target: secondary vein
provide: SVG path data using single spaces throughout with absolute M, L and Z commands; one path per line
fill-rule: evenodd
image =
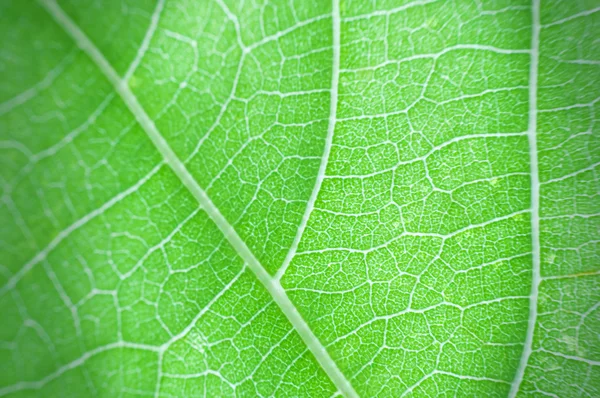
M 314 209 L 316 200 L 321 189 L 322 183 L 326 173 L 326 169 L 330 155 L 337 116 L 338 89 L 340 65 L 340 21 L 339 0 L 332 0 L 332 32 L 333 40 L 332 80 L 330 95 L 330 113 L 328 127 L 323 154 L 313 190 L 309 199 L 299 227 L 293 242 L 282 265 L 275 276 L 276 280 L 280 281 L 296 254 L 299 244 L 307 225 L 311 214 Z
M 531 195 L 531 228 L 532 250 L 532 283 L 530 295 L 529 317 L 526 337 L 520 362 L 508 398 L 514 398 L 518 394 L 532 350 L 534 334 L 537 317 L 539 286 L 541 282 L 540 269 L 540 239 L 539 228 L 540 224 L 539 211 L 539 199 L 540 187 L 536 136 L 537 128 L 537 95 L 539 52 L 540 22 L 540 0 L 532 0 L 532 33 L 531 46 L 529 104 L 528 136 L 530 155 Z
M 73 39 L 76 43 L 92 60 L 111 83 L 129 109 L 167 163 L 221 231 L 232 246 L 246 263 L 273 298 L 314 356 L 320 365 L 338 389 L 347 397 L 354 397 L 358 396 L 351 385 L 295 307 L 278 281 L 272 277 L 266 270 L 193 177 L 160 133 L 152 120 L 147 114 L 129 87 L 126 80 L 121 78 L 100 51 L 60 7 L 55 0 L 39 0 L 54 19 Z M 335 0 L 333 15 L 338 24 L 336 28 L 339 42 L 339 3 Z
M 145 55 L 149 46 L 151 40 L 157 28 L 159 19 L 163 9 L 165 0 L 158 0 L 151 18 L 150 24 L 147 30 L 140 47 L 137 52 L 136 56 L 128 68 L 124 76 L 124 80 L 128 80 L 135 72 L 144 55 Z

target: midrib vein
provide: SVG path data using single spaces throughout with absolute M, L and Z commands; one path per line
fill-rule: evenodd
M 540 189 L 536 135 L 537 127 L 537 96 L 539 53 L 540 25 L 540 0 L 532 0 L 532 28 L 531 51 L 529 82 L 529 106 L 528 137 L 530 157 L 531 191 L 531 228 L 532 250 L 532 283 L 530 295 L 529 317 L 526 337 L 520 362 L 508 398 L 514 398 L 518 394 L 532 350 L 537 314 L 539 287 L 541 281 L 540 270 L 540 240 L 539 229 L 540 225 L 539 212 L 539 197 Z
M 325 174 L 331 150 L 337 115 L 338 91 L 340 64 L 340 19 L 339 0 L 332 0 L 332 44 L 333 48 L 332 57 L 332 81 L 330 95 L 330 112 L 327 132 L 323 154 L 313 190 L 309 199 L 299 227 L 293 242 L 282 265 L 274 277 L 280 281 L 297 252 L 298 246 L 303 235 L 315 205 L 316 200 L 320 191 Z
M 353 388 L 288 297 L 279 282 L 269 274 L 192 176 L 182 162 L 168 144 L 129 88 L 126 80 L 121 78 L 99 50 L 54 0 L 39 0 L 49 13 L 56 21 L 73 39 L 81 50 L 87 54 L 111 83 L 122 99 L 165 160 L 184 185 L 197 200 L 201 206 L 221 231 L 232 246 L 246 263 L 273 298 L 314 356 L 320 365 L 338 389 L 347 397 L 358 397 Z M 334 0 L 334 18 L 339 22 L 339 4 Z

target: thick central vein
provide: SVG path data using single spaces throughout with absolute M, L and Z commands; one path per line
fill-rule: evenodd
M 532 350 L 534 333 L 537 317 L 537 311 L 539 291 L 539 286 L 541 281 L 540 270 L 539 199 L 540 189 L 536 135 L 537 127 L 537 95 L 540 25 L 540 0 L 532 0 L 532 31 L 530 67 L 529 110 L 528 136 L 530 157 L 531 191 L 531 228 L 532 250 L 532 283 L 530 295 L 530 303 L 527 333 L 521 358 L 510 392 L 509 397 L 514 398 L 519 391 Z
M 121 78 L 100 51 L 60 7 L 54 0 L 39 0 L 57 22 L 73 39 L 77 44 L 96 64 L 100 70 L 112 84 L 116 90 L 170 167 L 221 231 L 232 246 L 246 263 L 270 294 L 334 384 L 346 397 L 358 397 L 353 388 L 295 307 L 278 281 L 270 275 L 258 260 L 193 177 L 166 141 L 138 101 L 125 80 Z M 334 20 L 336 14 L 339 22 L 339 6 L 334 3 Z

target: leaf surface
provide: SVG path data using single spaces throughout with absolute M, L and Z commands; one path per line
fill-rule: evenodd
M 160 0 L 150 1 L 4 1 L 0 6 L 0 72 L 0 143 L 1 215 L 0 304 L 4 320 L 0 333 L 0 396 L 353 396 L 568 397 L 600 395 L 599 142 L 596 123 L 600 54 L 597 43 L 600 9 L 595 2 L 532 1 L 272 1 L 264 2 Z

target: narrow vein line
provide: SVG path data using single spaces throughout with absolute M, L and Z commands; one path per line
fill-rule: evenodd
M 181 331 L 177 334 L 173 336 L 166 342 L 159 347 L 158 363 L 157 370 L 157 383 L 154 396 L 155 398 L 160 396 L 160 391 L 163 373 L 163 362 L 165 354 L 172 345 L 185 337 L 196 326 L 198 322 L 225 293 L 239 280 L 246 270 L 246 266 L 243 266 L 239 273 L 235 276 L 205 305 L 203 309 L 198 312 L 191 322 Z
M 151 19 L 148 29 L 138 50 L 135 58 L 130 65 L 124 76 L 124 80 L 129 80 L 129 79 L 137 69 L 137 68 L 143 57 L 147 51 L 151 40 L 155 33 L 162 10 L 163 9 L 165 0 L 158 0 L 153 13 Z
M 163 353 L 172 345 L 177 342 L 186 337 L 199 321 L 212 307 L 221 297 L 229 291 L 232 287 L 242 276 L 246 270 L 246 268 L 244 265 L 239 272 L 205 305 L 203 309 L 198 312 L 195 316 L 188 324 L 188 325 L 177 334 L 171 337 L 168 341 L 161 345 L 160 352 Z
M 550 23 L 544 25 L 545 28 L 550 27 L 574 20 L 575 19 L 591 15 L 595 13 L 600 11 L 600 7 L 598 7 L 578 13 L 574 14 L 570 16 Z
M 508 398 L 514 398 L 519 391 L 532 350 L 534 334 L 537 317 L 539 286 L 541 282 L 540 267 L 539 198 L 540 188 L 536 134 L 537 130 L 537 96 L 540 28 L 540 0 L 532 0 L 532 33 L 531 46 L 529 106 L 528 136 L 530 155 L 531 190 L 531 227 L 532 249 L 532 283 L 530 297 L 529 317 L 526 337 L 520 362 Z
M 83 354 L 82 356 L 62 366 L 42 379 L 37 381 L 22 381 L 10 386 L 0 388 L 0 396 L 4 396 L 10 394 L 26 390 L 38 390 L 42 388 L 52 381 L 55 380 L 66 373 L 81 366 L 94 357 L 105 352 L 118 349 L 126 349 L 143 350 L 152 352 L 156 352 L 160 349 L 154 346 L 120 341 L 102 346 L 96 348 Z
M 66 228 L 59 232 L 53 240 L 45 247 L 40 251 L 15 274 L 8 281 L 0 290 L 0 296 L 15 287 L 18 282 L 36 265 L 47 258 L 48 255 L 65 239 L 72 233 L 80 228 L 96 217 L 104 213 L 109 209 L 133 193 L 138 191 L 141 186 L 143 185 L 165 165 L 162 162 L 155 166 L 152 170 L 133 185 L 124 191 L 119 193 L 101 206 L 82 217 Z
M 0 115 L 7 113 L 16 107 L 30 100 L 47 88 L 54 82 L 75 58 L 77 54 L 74 52 L 70 52 L 67 56 L 62 59 L 43 79 L 24 91 L 9 99 L 4 102 L 0 103 Z
M 538 349 L 537 351 L 570 360 L 575 361 L 586 363 L 587 365 L 594 366 L 600 366 L 600 361 L 597 361 L 577 356 L 571 355 L 567 355 L 559 352 L 555 352 L 543 349 Z
M 358 15 L 344 18 L 344 22 L 350 21 L 354 21 L 363 19 L 367 19 L 380 16 L 386 16 L 398 13 L 415 7 L 424 6 L 433 3 L 437 2 L 439 0 L 416 0 L 388 10 L 380 10 L 365 14 Z
M 332 32 L 333 40 L 332 81 L 330 95 L 330 113 L 325 145 L 320 165 L 313 190 L 308 202 L 299 227 L 297 233 L 282 265 L 275 275 L 275 279 L 280 281 L 297 252 L 298 246 L 306 228 L 308 221 L 313 210 L 324 179 L 331 150 L 336 121 L 340 64 L 340 23 L 339 0 L 332 0 Z
M 56 4 L 55 0 L 39 0 L 55 20 L 74 40 L 77 44 L 96 64 L 100 70 L 109 80 L 163 157 L 167 163 L 221 231 L 233 247 L 268 291 L 281 310 L 296 330 L 316 359 L 338 389 L 347 397 L 358 397 L 352 386 L 338 368 L 336 364 L 292 303 L 278 281 L 273 279 L 232 227 L 189 172 L 163 137 L 129 88 L 126 81 L 122 80 L 103 55 L 61 8 Z M 336 0 L 334 4 L 334 15 L 338 15 L 339 21 L 339 6 Z

